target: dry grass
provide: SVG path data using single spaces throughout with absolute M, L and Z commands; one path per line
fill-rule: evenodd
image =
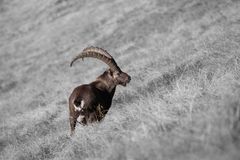
M 240 5 L 239 1 L 212 0 L 156 1 L 133 1 L 129 2 L 121 0 L 116 2 L 100 1 L 91 2 L 58 0 L 54 1 L 0 1 L 0 34 L 0 123 L 0 159 L 92 159 L 212 159 L 239 159 L 240 139 L 240 19 L 239 13 Z M 90 60 L 78 63 L 73 68 L 69 68 L 69 62 L 74 55 L 85 47 L 90 45 L 99 46 L 105 48 L 115 57 L 121 68 L 132 76 L 132 81 L 126 88 L 118 87 L 111 109 L 105 118 L 103 122 L 86 126 L 77 125 L 75 137 L 69 138 L 69 132 L 67 99 L 73 88 L 80 84 L 89 82 L 104 70 L 101 62 Z

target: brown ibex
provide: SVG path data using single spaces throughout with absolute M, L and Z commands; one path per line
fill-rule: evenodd
M 73 59 L 70 65 L 71 66 L 77 59 L 81 58 L 90 57 L 98 59 L 106 63 L 110 68 L 102 74 L 98 76 L 96 80 L 88 84 L 84 84 L 79 86 L 75 88 L 69 98 L 69 116 L 71 131 L 71 135 L 73 134 L 76 126 L 76 121 L 83 125 L 86 125 L 90 123 L 100 121 L 104 118 L 108 111 L 111 106 L 112 101 L 115 91 L 117 85 L 127 86 L 125 85 L 130 82 L 131 78 L 128 74 L 122 71 L 121 70 L 111 55 L 107 51 L 97 47 L 89 47 L 85 49 L 78 55 Z

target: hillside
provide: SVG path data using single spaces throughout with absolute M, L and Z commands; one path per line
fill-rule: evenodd
M 11 159 L 25 160 L 34 159 L 54 159 L 58 160 L 75 159 L 107 159 L 111 160 L 120 159 L 137 159 L 142 160 L 146 159 L 181 160 L 189 159 L 214 160 L 240 160 L 240 154 L 240 13 L 240 0 L 167 0 L 139 1 L 135 0 L 127 1 L 121 0 L 115 1 L 99 0 L 95 1 L 79 0 L 40 0 L 31 0 L 13 1 L 0 0 L 0 118 L 0 159 L 4 160 Z M 132 77 L 131 83 L 126 87 L 118 87 L 110 110 L 102 122 L 86 126 L 77 125 L 75 137 L 69 137 L 68 105 L 68 98 L 74 88 L 78 85 L 91 82 L 108 67 L 101 62 L 94 59 L 79 60 L 72 68 L 69 67 L 70 61 L 87 46 L 99 46 L 110 52 L 122 69 Z

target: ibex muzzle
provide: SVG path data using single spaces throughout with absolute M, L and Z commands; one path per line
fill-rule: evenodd
M 106 63 L 110 68 L 107 70 L 94 81 L 88 84 L 81 85 L 75 88 L 69 98 L 69 116 L 71 131 L 71 136 L 74 132 L 77 121 L 78 122 L 83 125 L 86 125 L 90 123 L 100 121 L 104 118 L 108 111 L 111 106 L 112 101 L 115 91 L 117 85 L 127 86 L 125 85 L 130 82 L 131 78 L 128 74 L 122 71 L 121 70 L 111 55 L 107 51 L 97 47 L 89 47 L 84 49 L 81 53 L 74 58 L 69 66 L 72 66 L 74 62 L 80 58 L 90 57 L 98 59 Z

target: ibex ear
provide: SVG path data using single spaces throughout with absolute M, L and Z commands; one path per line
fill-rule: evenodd
M 107 70 L 107 71 L 110 76 L 113 77 L 113 71 L 110 69 Z

